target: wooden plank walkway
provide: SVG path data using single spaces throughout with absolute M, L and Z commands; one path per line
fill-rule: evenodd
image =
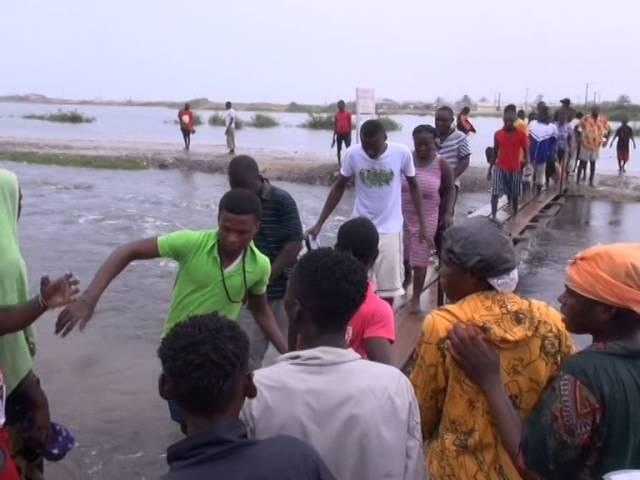
M 500 201 L 497 219 L 502 225 L 504 229 L 510 232 L 513 237 L 517 252 L 528 245 L 531 233 L 544 224 L 546 220 L 556 215 L 564 203 L 564 197 L 556 191 L 548 191 L 525 202 L 516 217 L 512 217 L 505 198 Z M 436 269 L 430 268 L 428 274 L 421 300 L 423 313 L 417 314 L 410 313 L 406 307 L 406 303 L 400 305 L 396 312 L 396 341 L 394 345 L 394 365 L 402 369 L 406 369 L 417 344 L 424 320 L 430 311 L 438 306 L 437 300 L 438 275 Z M 487 205 L 471 213 L 468 217 L 481 216 L 489 216 L 491 212 L 491 206 Z

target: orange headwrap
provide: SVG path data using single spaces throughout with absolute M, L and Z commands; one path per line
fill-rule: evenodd
M 586 297 L 608 305 L 631 310 L 640 313 L 640 243 L 628 244 L 599 245 L 580 252 L 569 264 L 567 271 L 566 285 L 573 290 Z

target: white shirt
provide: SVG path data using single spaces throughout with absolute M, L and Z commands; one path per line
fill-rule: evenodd
M 230 109 L 225 112 L 224 117 L 225 125 L 228 129 L 229 127 L 235 130 L 236 124 L 236 113 L 234 109 Z
M 388 143 L 385 152 L 376 159 L 372 159 L 366 154 L 361 145 L 356 145 L 348 149 L 342 161 L 341 175 L 354 178 L 355 188 L 355 203 L 352 217 L 365 217 L 372 221 L 380 234 L 393 234 L 402 232 L 403 220 L 401 201 L 402 175 L 409 177 L 415 177 L 415 168 L 411 152 L 405 145 L 394 143 Z
M 280 357 L 275 365 L 257 370 L 254 377 L 258 392 L 256 399 L 246 401 L 240 417 L 247 426 L 250 437 L 261 439 L 280 434 L 291 435 L 308 443 L 317 451 L 337 479 L 396 480 L 425 480 L 425 473 L 419 409 L 413 389 L 408 379 L 397 368 L 363 359 L 351 349 L 320 347 L 313 349 L 288 353 Z

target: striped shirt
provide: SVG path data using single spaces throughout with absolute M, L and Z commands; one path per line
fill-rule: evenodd
M 260 228 L 254 239 L 255 244 L 261 252 L 267 256 L 272 264 L 288 242 L 301 242 L 303 238 L 303 230 L 296 203 L 289 193 L 270 184 L 267 179 L 263 179 L 263 185 L 260 195 L 262 206 L 262 212 L 260 220 Z M 267 293 L 269 300 L 282 299 L 286 292 L 288 275 L 286 270 L 269 284 Z
M 436 138 L 436 142 L 439 148 L 438 154 L 445 158 L 455 173 L 455 171 L 461 159 L 470 156 L 471 152 L 466 135 L 458 130 L 452 129 L 448 136 L 443 140 Z M 456 178 L 456 185 L 459 186 L 459 180 Z

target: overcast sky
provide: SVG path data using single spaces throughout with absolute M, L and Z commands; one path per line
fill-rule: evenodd
M 248 0 L 2 0 L 0 16 L 0 94 L 35 93 L 71 98 L 158 99 L 179 100 L 203 96 L 215 100 L 297 102 L 321 103 L 339 98 L 353 98 L 356 86 L 374 87 L 378 98 L 389 97 L 400 100 L 433 100 L 439 95 L 453 101 L 466 93 L 477 99 L 483 95 L 492 100 L 501 91 L 504 100 L 523 102 L 527 86 L 530 101 L 540 92 L 552 103 L 564 96 L 583 99 L 586 81 L 606 100 L 625 93 L 640 102 L 640 91 L 637 29 L 640 10 L 636 0 L 600 1 L 596 0 Z M 623 12 L 615 15 L 614 6 Z

